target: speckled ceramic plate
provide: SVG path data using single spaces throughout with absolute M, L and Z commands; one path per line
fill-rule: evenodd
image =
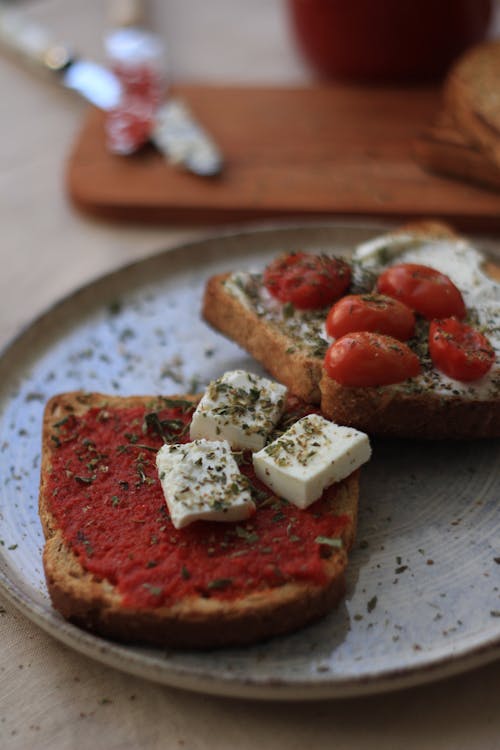
M 282 249 L 334 249 L 344 252 L 381 229 L 356 225 L 333 225 L 254 230 L 195 242 L 119 270 L 90 285 L 56 305 L 36 321 L 5 350 L 0 361 L 0 579 L 4 594 L 38 625 L 68 645 L 116 668 L 173 686 L 217 694 L 246 697 L 305 699 L 354 695 L 408 686 L 456 673 L 500 656 L 500 442 L 431 443 L 373 440 L 374 457 L 362 473 L 358 542 L 350 559 L 347 596 L 338 609 L 318 623 L 297 633 L 250 648 L 203 652 L 180 652 L 122 646 L 94 637 L 63 621 L 51 606 L 45 586 L 41 560 L 43 540 L 37 513 L 41 422 L 44 403 L 53 393 L 80 388 L 117 394 L 182 392 L 201 387 L 224 370 L 240 367 L 260 371 L 244 352 L 209 329 L 199 318 L 200 297 L 206 276 L 234 268 L 258 267 Z M 500 255 L 492 244 L 490 250 L 498 260 Z

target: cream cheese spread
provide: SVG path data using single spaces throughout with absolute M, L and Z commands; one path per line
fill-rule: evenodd
M 427 342 L 428 322 L 421 320 L 417 326 L 417 334 L 408 344 L 418 355 L 422 364 L 422 373 L 415 378 L 385 388 L 408 392 L 433 391 L 440 395 L 482 400 L 500 397 L 500 286 L 483 271 L 484 257 L 467 240 L 448 238 L 428 238 L 408 233 L 381 236 L 357 246 L 351 260 L 353 279 L 351 292 L 358 293 L 372 291 L 378 275 L 385 267 L 403 262 L 417 263 L 430 266 L 447 275 L 461 291 L 468 311 L 467 321 L 486 335 L 495 351 L 496 360 L 490 371 L 481 379 L 472 383 L 463 383 L 448 377 L 434 368 L 429 356 Z M 262 274 L 254 272 L 237 272 L 230 275 L 225 283 L 226 288 L 239 302 L 285 334 L 291 339 L 290 353 L 299 350 L 310 356 L 323 357 L 331 340 L 326 336 L 324 325 L 329 308 L 309 311 L 296 310 L 291 304 L 283 304 L 272 297 L 262 283 Z

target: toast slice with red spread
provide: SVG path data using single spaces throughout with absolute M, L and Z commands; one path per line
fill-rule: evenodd
M 333 378 L 324 367 L 326 353 L 332 340 L 324 333 L 329 306 L 301 311 L 274 298 L 264 284 L 265 271 L 251 272 L 244 271 L 216 276 L 207 280 L 202 307 L 202 316 L 214 328 L 243 347 L 278 380 L 303 399 L 320 405 L 323 414 L 337 423 L 352 426 L 374 435 L 432 439 L 494 437 L 500 435 L 500 285 L 491 278 L 494 268 L 483 263 L 482 256 L 448 225 L 433 221 L 421 221 L 400 228 L 361 246 L 348 261 L 352 268 L 352 279 L 348 294 L 372 294 L 381 272 L 401 259 L 430 266 L 441 272 L 459 276 L 457 283 L 467 304 L 465 321 L 490 337 L 495 360 L 490 372 L 475 382 L 462 382 L 443 374 L 431 360 L 429 353 L 429 321 L 417 316 L 415 335 L 400 348 L 408 348 L 418 357 L 421 373 L 396 383 L 356 386 L 343 383 Z
M 66 619 L 94 633 L 124 642 L 140 642 L 171 647 L 208 648 L 252 643 L 294 630 L 326 614 L 344 594 L 347 553 L 354 541 L 358 502 L 358 471 L 326 490 L 321 498 L 304 511 L 278 498 L 256 478 L 246 452 L 236 453 L 241 472 L 248 476 L 257 511 L 249 520 L 233 523 L 197 522 L 179 530 L 173 527 L 155 469 L 155 454 L 164 442 L 187 442 L 189 422 L 199 397 L 122 397 L 76 392 L 55 396 L 45 406 L 39 511 L 46 540 L 43 561 L 47 585 L 54 606 Z M 291 396 L 277 431 L 284 429 L 312 409 Z

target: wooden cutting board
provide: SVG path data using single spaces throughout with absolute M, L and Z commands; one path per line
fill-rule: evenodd
M 188 86 L 178 87 L 176 93 L 182 96 L 218 142 L 227 160 L 222 176 L 206 180 L 183 172 L 169 165 L 151 146 L 132 157 L 113 156 L 106 152 L 103 129 L 103 114 L 91 109 L 67 161 L 66 186 L 73 203 L 85 212 L 110 219 L 170 223 L 215 223 L 276 217 L 312 218 L 342 216 L 365 216 L 400 220 L 431 216 L 449 220 L 459 229 L 500 230 L 500 193 L 426 172 L 413 158 L 413 141 L 432 122 L 440 104 L 439 90 L 428 88 L 400 89 L 340 85 L 295 89 Z

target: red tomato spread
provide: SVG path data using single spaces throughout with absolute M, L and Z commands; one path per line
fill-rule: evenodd
M 180 530 L 173 528 L 156 470 L 155 453 L 166 439 L 170 442 L 187 442 L 192 407 L 185 401 L 178 404 L 167 402 L 166 408 L 149 415 L 145 408 L 93 408 L 80 417 L 71 415 L 55 425 L 52 436 L 55 445 L 52 461 L 53 469 L 48 480 L 48 507 L 69 546 L 78 557 L 82 567 L 99 578 L 110 580 L 122 595 L 124 606 L 145 607 L 168 605 L 188 595 L 234 599 L 253 591 L 279 586 L 290 581 L 320 583 L 324 580 L 323 557 L 331 552 L 331 547 L 318 542 L 317 537 L 338 538 L 349 522 L 348 516 L 333 516 L 321 498 L 305 511 L 272 496 L 254 476 L 250 453 L 237 456 L 241 471 L 250 478 L 258 511 L 249 521 L 232 523 L 196 522 Z

